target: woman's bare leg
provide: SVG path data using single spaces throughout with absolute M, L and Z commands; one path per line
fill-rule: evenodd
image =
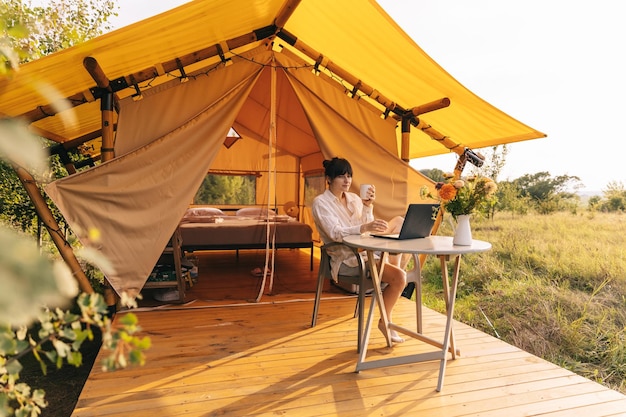
M 403 291 L 406 285 L 406 273 L 396 265 L 390 264 L 385 264 L 384 271 L 381 280 L 388 284 L 383 293 L 383 299 L 387 316 L 389 322 L 392 322 L 392 312 L 395 305 Z M 390 330 L 392 341 L 396 343 L 400 343 L 404 341 L 397 333 L 395 330 Z M 379 325 L 380 330 L 385 334 L 385 330 L 382 322 L 380 320 Z

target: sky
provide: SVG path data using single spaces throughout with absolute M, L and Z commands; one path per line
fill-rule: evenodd
M 626 118 L 626 61 L 623 57 L 626 33 L 620 0 L 508 0 L 378 0 L 379 4 L 418 45 L 452 76 L 475 94 L 519 121 L 548 135 L 544 138 L 510 144 L 505 166 L 497 180 L 512 180 L 523 175 L 547 171 L 553 176 L 566 175 L 579 177 L 583 186 L 579 192 L 599 194 L 611 181 L 626 184 L 626 153 L 620 148 L 626 141 L 620 122 Z M 183 4 L 186 0 L 120 0 L 119 16 L 113 22 L 117 28 Z M 437 168 L 450 172 L 455 166 L 456 153 L 439 156 L 412 160 L 411 165 L 417 169 Z

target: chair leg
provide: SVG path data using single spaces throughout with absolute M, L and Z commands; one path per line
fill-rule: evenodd
M 322 273 L 318 274 L 318 279 L 315 299 L 314 302 L 314 306 L 312 316 L 311 327 L 315 327 L 317 318 L 321 296 L 323 288 L 323 284 L 325 278 Z
M 363 337 L 364 324 L 363 323 L 364 319 L 365 303 L 365 297 L 367 289 L 365 284 L 367 279 L 364 271 L 359 278 L 359 287 L 357 300 L 357 304 L 355 309 L 355 313 L 358 318 L 358 328 L 357 349 L 357 353 L 361 352 Z

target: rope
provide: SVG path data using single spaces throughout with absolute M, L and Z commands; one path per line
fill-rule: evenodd
M 273 289 L 275 250 L 275 244 L 276 224 L 272 235 L 270 217 L 271 197 L 270 186 L 273 180 L 274 190 L 276 189 L 276 167 L 273 158 L 272 152 L 276 142 L 276 67 L 272 65 L 270 89 L 270 118 L 268 148 L 268 171 L 269 175 L 268 182 L 268 192 L 266 225 L 266 245 L 265 262 L 263 270 L 263 276 L 259 292 L 255 301 L 258 303 L 263 295 L 268 273 L 268 268 L 270 277 L 269 292 L 271 293 Z M 268 267 L 271 262 L 271 268 Z

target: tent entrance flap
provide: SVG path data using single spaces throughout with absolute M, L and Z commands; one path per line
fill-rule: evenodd
M 89 170 L 56 181 L 46 186 L 46 191 L 55 203 L 83 244 L 97 249 L 111 264 L 115 272 L 106 278 L 118 293 L 125 291 L 134 296 L 140 291 L 207 172 L 210 163 L 214 159 L 259 73 L 258 64 L 243 71 L 225 91 L 201 85 L 207 81 L 204 77 L 180 85 L 176 88 L 161 89 L 162 95 L 154 94 L 136 102 L 129 98 L 121 103 L 117 145 L 126 151 L 123 155 Z M 203 96 L 210 96 L 209 92 L 218 93 L 200 105 L 194 102 L 185 109 L 189 112 L 183 116 L 183 106 L 175 107 L 177 111 L 172 113 L 172 104 L 190 103 L 183 97 L 191 91 L 185 87 L 192 84 L 203 91 Z M 89 241 L 89 231 L 95 228 L 100 231 L 101 239 L 97 242 Z

